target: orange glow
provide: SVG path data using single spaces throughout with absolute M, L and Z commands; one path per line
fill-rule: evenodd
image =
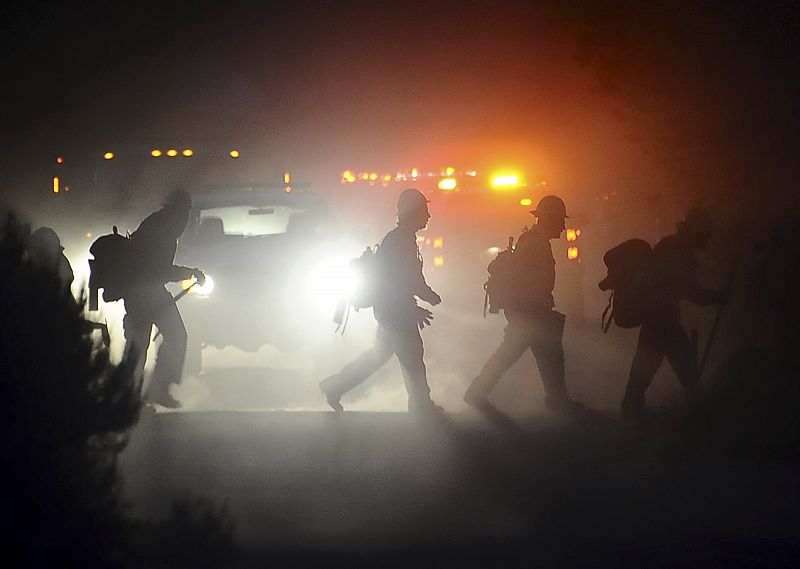
M 567 258 L 570 260 L 574 260 L 578 259 L 579 255 L 579 252 L 578 247 L 574 246 L 570 246 L 567 251 Z
M 53 193 L 59 193 L 60 191 L 60 181 L 59 177 L 54 177 L 53 180 Z
M 235 149 L 230 151 L 230 156 L 233 158 L 239 158 L 240 156 L 240 152 L 237 150 Z
M 193 156 L 193 151 L 190 149 L 185 149 L 182 151 L 182 155 L 185 157 L 189 157 Z
M 419 175 L 418 169 L 416 168 L 412 168 L 411 171 L 411 177 L 413 178 L 417 178 Z
M 438 183 L 438 187 L 440 190 L 449 191 L 455 190 L 457 186 L 457 182 L 455 178 L 442 178 Z
M 565 231 L 566 240 L 570 242 L 575 242 L 581 234 L 581 229 L 567 228 Z
M 436 237 L 433 242 L 433 248 L 436 249 L 442 249 L 443 247 L 443 237 Z
M 152 149 L 150 153 L 152 157 L 161 157 L 162 155 L 162 151 L 159 149 Z
M 103 158 L 106 160 L 110 160 L 114 159 L 115 156 L 114 153 L 109 151 L 109 152 L 104 153 Z
M 176 149 L 169 149 L 166 154 L 170 157 L 174 157 L 177 156 L 178 153 Z
M 532 205 L 532 199 L 530 198 L 522 198 L 519 203 L 521 206 L 528 207 Z
M 434 257 L 434 267 L 440 267 L 444 266 L 444 256 L 442 255 L 438 255 Z
M 452 167 L 447 167 L 445 170 L 445 175 L 447 176 L 451 176 L 455 173 L 455 169 Z

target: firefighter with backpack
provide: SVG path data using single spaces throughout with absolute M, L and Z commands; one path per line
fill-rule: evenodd
M 414 413 L 438 413 L 443 410 L 431 401 L 424 358 L 424 349 L 420 329 L 431 323 L 433 313 L 417 304 L 417 298 L 431 305 L 438 305 L 442 299 L 427 283 L 423 274 L 423 263 L 417 244 L 416 233 L 427 225 L 430 216 L 425 196 L 416 189 L 407 189 L 399 196 L 397 206 L 397 227 L 387 234 L 375 253 L 365 257 L 364 264 L 372 267 L 364 276 L 372 282 L 362 283 L 369 290 L 355 307 L 363 308 L 371 305 L 378 327 L 375 345 L 343 368 L 340 372 L 321 381 L 320 388 L 332 409 L 338 412 L 343 410 L 340 400 L 344 394 L 362 383 L 394 355 L 399 359 L 408 395 L 408 411 Z
M 687 403 L 696 403 L 703 394 L 695 354 L 689 337 L 680 322 L 680 301 L 684 299 L 701 306 L 725 304 L 730 296 L 728 290 L 716 291 L 705 289 L 698 284 L 695 251 L 706 247 L 712 234 L 713 224 L 709 212 L 702 208 L 692 208 L 677 226 L 677 233 L 666 237 L 656 244 L 644 265 L 643 282 L 639 287 L 637 297 L 639 319 L 629 324 L 641 324 L 638 340 L 621 409 L 624 421 L 637 422 L 645 416 L 645 393 L 664 358 L 668 360 L 684 390 Z
M 488 395 L 506 371 L 529 349 L 535 356 L 546 393 L 545 406 L 551 410 L 576 410 L 583 407 L 568 396 L 565 380 L 564 354 L 562 342 L 566 315 L 554 310 L 555 262 L 550 241 L 559 237 L 565 229 L 566 208 L 562 198 L 551 195 L 542 198 L 531 213 L 537 217 L 537 225 L 521 234 L 516 247 L 500 254 L 489 267 L 490 279 L 486 284 L 487 302 L 493 312 L 503 309 L 507 323 L 501 343 L 468 388 L 464 397 L 465 402 L 479 410 L 489 408 Z
M 125 357 L 136 357 L 135 378 L 142 378 L 152 327 L 156 326 L 163 337 L 146 397 L 147 402 L 170 408 L 178 408 L 181 404 L 169 393 L 169 384 L 180 383 L 186 350 L 187 332 L 175 301 L 164 285 L 170 282 L 178 282 L 192 278 L 202 285 L 206 276 L 198 269 L 173 265 L 178 241 L 188 222 L 192 199 L 185 190 L 175 190 L 169 194 L 162 208 L 147 217 L 131 235 L 127 248 L 126 259 L 130 272 L 121 295 L 125 305 L 126 314 L 123 323 L 125 338 Z

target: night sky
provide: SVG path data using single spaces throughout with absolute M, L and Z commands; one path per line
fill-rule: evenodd
M 3 87 L 2 166 L 13 173 L 25 167 L 27 158 L 54 144 L 69 147 L 175 134 L 252 141 L 311 180 L 333 179 L 343 167 L 394 168 L 415 165 L 434 168 L 451 162 L 460 167 L 492 167 L 514 164 L 546 179 L 569 198 L 585 199 L 611 191 L 666 195 L 679 208 L 701 200 L 735 212 L 754 195 L 796 200 L 797 173 L 798 89 L 796 79 L 800 4 L 786 1 L 641 3 L 637 2 L 284 2 L 78 3 L 13 2 L 2 8 Z M 4 177 L 4 191 L 18 192 L 13 175 Z

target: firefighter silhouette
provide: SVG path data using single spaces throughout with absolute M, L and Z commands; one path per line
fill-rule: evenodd
M 399 197 L 397 206 L 398 226 L 385 236 L 376 253 L 376 275 L 379 281 L 373 307 L 373 311 L 378 327 L 375 345 L 345 367 L 337 374 L 324 379 L 319 385 L 330 406 L 337 411 L 342 411 L 341 399 L 344 394 L 363 382 L 383 365 L 395 354 L 400 363 L 408 395 L 408 412 L 437 412 L 442 410 L 431 401 L 424 358 L 424 345 L 419 330 L 431 322 L 432 312 L 417 305 L 417 298 L 432 305 L 440 304 L 441 298 L 427 283 L 423 274 L 423 263 L 416 241 L 416 232 L 424 228 L 430 218 L 425 196 L 415 189 L 407 189 Z
M 645 412 L 645 393 L 665 356 L 676 374 L 683 388 L 687 401 L 693 403 L 700 399 L 702 391 L 696 360 L 690 339 L 680 322 L 680 301 L 684 298 L 702 307 L 727 302 L 728 292 L 703 289 L 698 283 L 695 251 L 706 247 L 713 231 L 712 219 L 708 211 L 702 208 L 692 208 L 677 226 L 677 233 L 663 238 L 654 248 L 645 274 L 647 294 L 637 346 L 631 366 L 628 383 L 622 404 L 623 419 L 634 421 L 641 419 Z
M 507 321 L 502 342 L 485 364 L 479 375 L 472 381 L 464 396 L 465 402 L 478 409 L 492 408 L 487 397 L 503 375 L 527 350 L 531 350 L 537 362 L 546 393 L 546 408 L 553 410 L 565 410 L 578 409 L 583 407 L 568 396 L 565 380 L 564 354 L 562 342 L 566 315 L 554 310 L 555 260 L 549 240 L 559 238 L 565 228 L 566 210 L 564 202 L 558 196 L 544 196 L 531 213 L 537 217 L 536 226 L 521 235 L 514 251 L 514 271 L 518 272 L 516 280 L 524 290 L 517 291 L 502 308 Z
M 187 334 L 185 326 L 172 295 L 166 290 L 165 283 L 177 282 L 194 277 L 202 285 L 206 276 L 198 269 L 173 265 L 178 239 L 186 227 L 191 206 L 191 197 L 184 190 L 176 190 L 169 194 L 161 209 L 147 217 L 130 237 L 129 262 L 134 263 L 135 275 L 127 285 L 123 297 L 126 313 L 124 319 L 125 355 L 136 358 L 135 373 L 137 378 L 142 378 L 152 327 L 156 326 L 163 337 L 146 397 L 147 402 L 173 408 L 181 406 L 169 392 L 169 384 L 180 383 L 186 350 Z

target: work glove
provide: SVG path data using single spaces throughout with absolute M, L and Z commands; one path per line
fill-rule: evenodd
M 195 267 L 192 271 L 192 276 L 196 279 L 197 283 L 199 286 L 203 286 L 205 282 L 206 278 L 204 273 L 200 270 L 196 268 Z
M 429 310 L 422 307 L 418 307 L 417 322 L 418 326 L 420 330 L 430 325 L 433 319 L 433 313 Z

